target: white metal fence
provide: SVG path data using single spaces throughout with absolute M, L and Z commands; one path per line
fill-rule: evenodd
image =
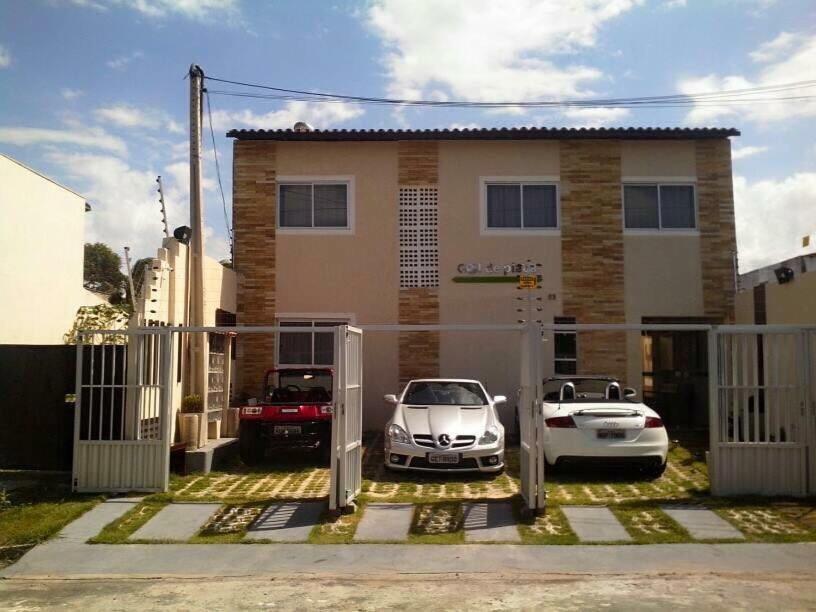
M 170 371 L 172 335 L 166 327 L 147 329 L 79 334 L 77 346 L 76 401 L 74 438 L 73 487 L 74 491 L 166 491 L 168 482 L 171 399 Z

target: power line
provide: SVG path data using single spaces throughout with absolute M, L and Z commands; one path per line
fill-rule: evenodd
M 205 88 L 204 92 L 208 117 L 209 128 L 210 130 L 212 145 L 217 177 L 222 204 L 224 219 L 230 245 L 230 253 L 232 256 L 233 250 L 233 236 L 231 227 L 229 222 L 229 218 L 222 181 L 219 161 L 214 133 L 212 118 L 211 105 L 209 97 L 209 92 Z
M 277 93 L 265 94 L 228 90 L 211 90 L 213 94 L 263 99 L 323 102 L 351 102 L 362 104 L 466 108 L 528 107 L 540 108 L 553 107 L 560 108 L 567 107 L 582 108 L 614 107 L 629 108 L 646 107 L 667 108 L 692 105 L 718 105 L 740 103 L 776 103 L 781 101 L 808 100 L 814 97 L 805 95 L 760 97 L 756 95 L 777 94 L 816 87 L 816 80 L 811 80 L 697 94 L 678 94 L 624 98 L 574 99 L 531 101 L 479 101 L 457 100 L 448 101 L 397 99 L 329 93 L 285 88 L 207 76 L 208 80 L 248 88 L 272 91 Z

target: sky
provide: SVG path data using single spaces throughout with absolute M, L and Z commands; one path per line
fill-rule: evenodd
M 86 240 L 105 242 L 120 253 L 126 244 L 137 257 L 154 255 L 163 235 L 155 180 L 162 175 L 170 227 L 189 224 L 188 159 L 188 68 L 194 62 L 209 76 L 295 89 L 368 96 L 467 101 L 585 99 L 698 93 L 816 80 L 816 3 L 810 0 L 196 0 L 3 0 L 0 4 L 0 150 L 85 196 L 94 208 L 87 218 Z M 532 126 L 737 126 L 743 136 L 733 139 L 735 207 L 740 272 L 805 253 L 801 238 L 816 231 L 816 101 L 807 99 L 766 104 L 653 109 L 476 110 L 391 107 L 239 98 L 209 95 L 228 218 L 231 204 L 232 141 L 224 136 L 230 128 L 288 128 L 301 119 L 318 128 L 418 128 Z M 228 234 L 208 129 L 205 121 L 204 196 L 207 252 L 218 259 L 229 258 Z M 816 94 L 816 87 L 796 91 L 800 96 Z M 228 87 L 211 81 L 207 85 L 214 92 Z

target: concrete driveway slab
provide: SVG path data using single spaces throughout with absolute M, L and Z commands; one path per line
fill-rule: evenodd
M 186 541 L 198 532 L 210 517 L 220 508 L 221 504 L 171 503 L 163 508 L 143 526 L 130 536 L 129 540 L 163 540 Z
M 693 507 L 667 507 L 661 507 L 661 510 L 686 529 L 693 538 L 698 540 L 715 539 L 745 539 L 744 534 L 714 512 L 705 508 Z
M 521 540 L 511 503 L 489 502 L 483 503 L 466 504 L 464 508 L 464 520 L 465 540 L 471 542 L 517 542 Z
M 571 527 L 581 542 L 601 542 L 632 541 L 631 537 L 623 526 L 609 509 L 605 507 L 580 506 L 562 506 L 561 508 Z
M 403 541 L 407 540 L 413 516 L 414 506 L 406 503 L 392 504 L 375 503 L 366 505 L 363 510 L 363 514 L 354 536 L 354 541 Z
M 319 521 L 321 515 L 327 506 L 323 501 L 317 502 L 294 502 L 276 503 L 267 507 L 248 529 L 244 539 L 249 540 L 267 540 L 285 542 L 303 542 L 307 540 L 311 531 Z

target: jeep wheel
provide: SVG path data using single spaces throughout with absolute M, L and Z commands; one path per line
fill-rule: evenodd
M 242 462 L 246 465 L 250 466 L 258 463 L 264 458 L 264 450 L 261 442 L 261 438 L 259 428 L 253 423 L 241 422 L 239 429 L 239 451 Z

